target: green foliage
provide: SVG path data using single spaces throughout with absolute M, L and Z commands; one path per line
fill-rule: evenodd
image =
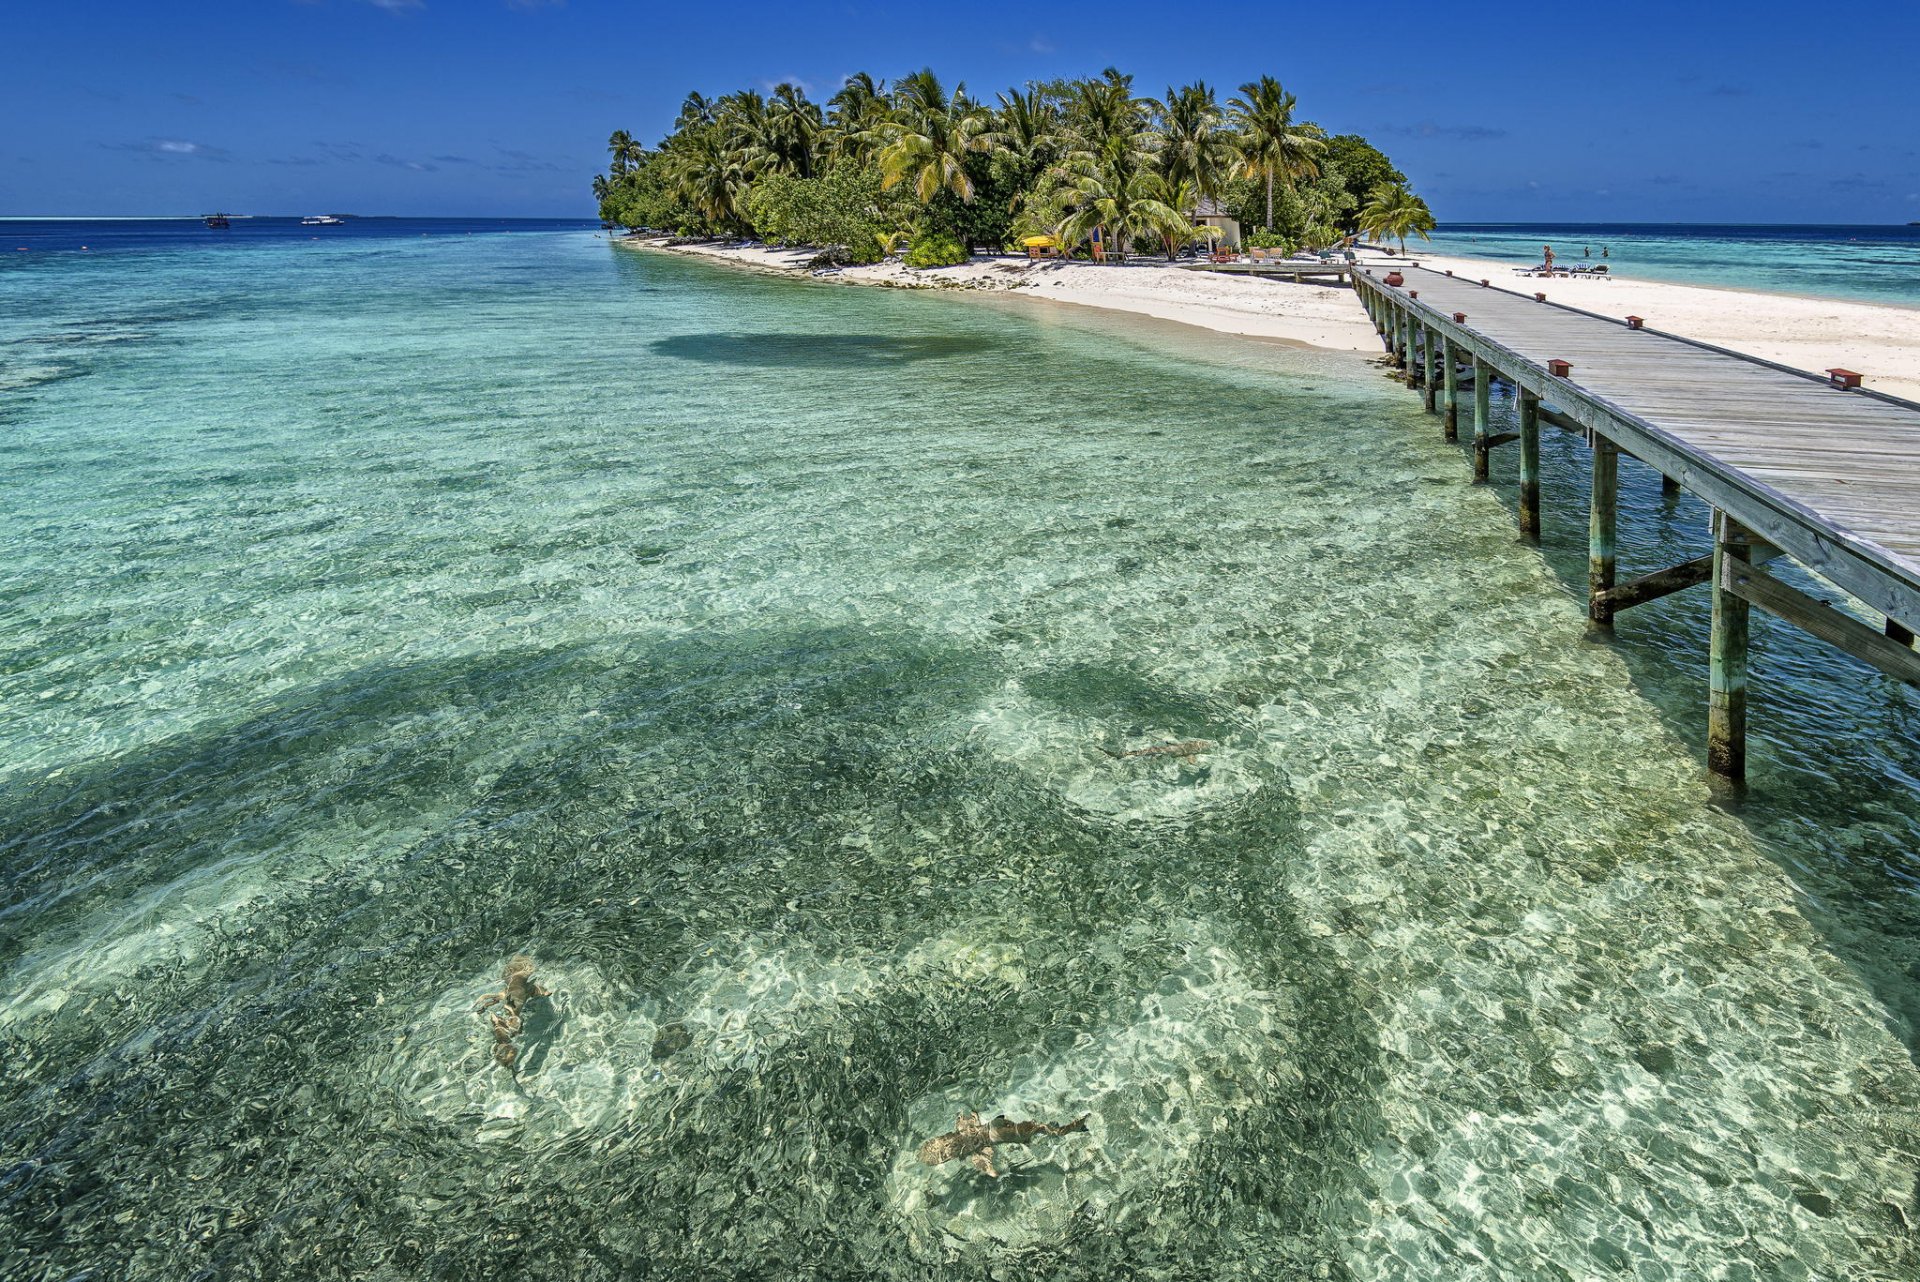
M 1326 139 L 1326 151 L 1321 161 L 1323 178 L 1330 180 L 1346 198 L 1340 225 L 1353 227 L 1352 218 L 1379 187 L 1404 185 L 1408 180 L 1385 155 L 1359 135 L 1343 134 Z
M 1398 239 L 1403 252 L 1408 234 L 1419 234 L 1424 240 L 1436 224 L 1427 205 L 1405 183 L 1378 187 L 1370 196 L 1367 204 L 1360 213 L 1360 229 L 1383 242 L 1391 238 Z
M 755 232 L 770 239 L 822 246 L 835 261 L 872 261 L 893 234 L 911 228 L 917 245 L 1005 246 L 1021 235 L 1059 235 L 1072 251 L 1098 231 L 1110 246 L 1176 249 L 1193 238 L 1192 220 L 1200 203 L 1212 200 L 1247 228 L 1269 232 L 1251 244 L 1325 246 L 1364 221 L 1362 211 L 1381 189 L 1405 190 L 1405 178 L 1384 154 L 1356 134 L 1332 135 L 1295 115 L 1296 100 L 1270 75 L 1247 82 L 1228 103 L 1204 83 L 1168 88 L 1162 100 L 1138 94 L 1129 76 L 1111 67 L 1097 77 L 1029 83 L 998 94 L 995 106 L 923 69 L 891 85 L 860 73 L 821 107 L 793 84 L 685 100 L 671 134 L 649 153 L 623 130 L 608 138 L 609 170 L 594 180 L 603 221 L 697 235 Z M 1419 235 L 1420 212 L 1394 220 Z
M 749 190 L 745 203 L 746 218 L 757 233 L 770 241 L 820 247 L 833 262 L 868 263 L 880 260 L 884 238 L 905 214 L 898 200 L 884 192 L 880 174 L 871 167 L 849 164 L 834 167 L 818 177 L 797 177 L 785 173 L 765 175 Z
M 1284 234 L 1259 228 L 1245 234 L 1244 243 L 1247 248 L 1280 249 L 1290 254 L 1296 247 L 1296 243 Z
M 907 266 L 915 269 L 957 265 L 967 261 L 971 254 L 960 241 L 944 233 L 928 231 L 915 236 L 902 258 Z

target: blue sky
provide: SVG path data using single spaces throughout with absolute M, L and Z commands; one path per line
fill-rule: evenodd
M 856 69 L 890 77 L 926 64 L 984 95 L 1032 79 L 1124 68 L 1147 93 L 1200 77 L 1226 90 L 1264 71 L 1280 76 L 1310 118 L 1337 132 L 1363 132 L 1394 157 L 1444 221 L 1591 221 L 1902 222 L 1920 218 L 1920 77 L 1906 60 L 1920 40 L 1920 4 L 1596 4 L 1586 7 L 1511 3 L 1213 6 L 1118 2 L 1097 6 L 888 6 L 859 3 L 616 4 L 598 0 L 71 0 L 10 6 L 0 65 L 0 214 L 101 215 L 197 212 L 590 215 L 587 185 L 616 126 L 656 141 L 691 88 L 710 94 L 792 78 L 823 98 Z

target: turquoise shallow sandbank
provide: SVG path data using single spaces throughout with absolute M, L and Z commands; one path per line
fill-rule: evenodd
M 605 1278 L 1898 1279 L 1915 1277 L 1920 1163 L 1920 716 L 1914 699 L 1798 635 L 1757 622 L 1751 799 L 1716 805 L 1700 759 L 1705 603 L 1683 594 L 1635 612 L 1612 645 L 1583 637 L 1584 449 L 1548 437 L 1544 547 L 1515 539 L 1509 476 L 1478 490 L 1433 420 L 1370 363 L 1027 301 L 848 288 L 734 272 L 569 231 L 29 256 L 0 265 L 0 736 L 2 1276 Z M 1628 469 L 1621 564 L 1652 567 L 1699 553 L 1706 514 Z M 915 1157 L 963 1111 L 1064 1124 L 1087 1113 L 1087 1131 L 1001 1148 L 1002 1178 Z M 539 980 L 506 1069 L 478 1000 L 520 952 Z M 1198 755 L 1112 755 L 1175 740 L 1206 740 Z

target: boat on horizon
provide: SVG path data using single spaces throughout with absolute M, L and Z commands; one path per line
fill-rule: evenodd
M 344 225 L 347 220 L 341 217 L 329 214 L 305 216 L 299 220 L 301 226 L 319 226 Z
M 211 229 L 228 229 L 231 225 L 229 216 L 224 213 L 213 213 L 202 216 L 205 226 Z

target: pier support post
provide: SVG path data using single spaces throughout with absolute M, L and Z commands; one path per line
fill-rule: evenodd
M 1488 436 L 1490 386 L 1492 373 L 1491 366 L 1476 356 L 1473 362 L 1474 383 L 1473 390 L 1473 483 L 1484 484 L 1489 478 L 1489 464 L 1490 448 Z
M 1450 340 L 1443 337 L 1441 354 L 1443 363 L 1444 397 L 1443 411 L 1444 439 L 1450 443 L 1458 440 L 1457 416 L 1458 412 L 1458 373 L 1456 363 L 1456 355 Z
M 1392 307 L 1392 334 L 1391 349 L 1393 356 L 1393 364 L 1397 369 L 1405 366 L 1404 352 L 1406 325 L 1404 312 L 1396 305 Z
M 1425 331 L 1426 343 L 1425 378 L 1425 409 L 1430 414 L 1436 412 L 1438 391 L 1441 380 L 1441 372 L 1439 367 L 1441 339 L 1437 331 L 1430 328 Z
M 1522 534 L 1538 540 L 1541 532 L 1540 511 L 1539 402 L 1537 396 L 1521 389 L 1518 399 L 1520 458 L 1519 519 Z
M 1423 350 L 1426 328 L 1409 309 L 1406 357 L 1406 384 L 1409 389 L 1419 388 L 1424 370 L 1424 357 Z
M 1618 456 L 1614 443 L 1596 433 L 1592 437 L 1592 477 L 1589 538 L 1589 618 L 1597 626 L 1612 628 L 1614 607 L 1605 594 L 1614 587 L 1616 574 L 1616 532 L 1618 485 Z
M 1710 773 L 1734 784 L 1744 783 L 1746 750 L 1746 688 L 1749 617 L 1749 602 L 1726 589 L 1726 562 L 1750 560 L 1748 534 L 1722 512 L 1716 511 L 1713 518 L 1714 553 L 1710 651 L 1710 692 L 1707 758 Z

